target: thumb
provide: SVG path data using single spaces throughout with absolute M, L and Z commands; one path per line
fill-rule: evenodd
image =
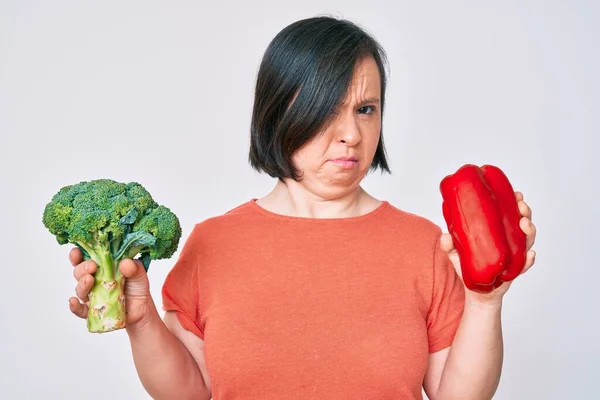
M 141 261 L 139 260 L 125 259 L 120 262 L 119 267 L 121 272 L 125 278 L 125 295 L 131 297 L 148 297 L 150 294 L 148 277 Z
M 449 233 L 443 233 L 440 238 L 440 248 L 447 253 L 451 253 L 456 251 L 456 249 L 453 242 L 452 237 Z
M 147 280 L 146 272 L 142 263 L 140 260 L 124 259 L 119 263 L 119 268 L 124 277 L 131 281 Z

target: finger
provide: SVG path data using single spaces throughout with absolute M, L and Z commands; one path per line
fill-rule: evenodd
M 522 193 L 519 191 L 515 191 L 515 195 L 517 202 L 523 201 L 524 197 Z
M 448 253 L 455 251 L 456 251 L 451 235 L 449 233 L 445 233 L 441 235 L 440 240 L 440 248 L 444 251 Z
M 537 233 L 537 229 L 535 225 L 532 221 L 525 217 L 521 218 L 519 225 L 521 229 L 526 235 L 526 246 L 528 250 L 532 247 L 535 242 L 536 237 Z
M 78 247 L 74 247 L 69 253 L 69 259 L 73 267 L 77 266 L 79 264 L 83 261 L 83 255 L 81 251 Z
M 148 278 L 142 262 L 139 260 L 125 259 L 120 262 L 119 267 L 121 272 L 126 280 L 125 289 L 125 295 L 128 297 L 150 297 L 149 284 Z
M 80 278 L 76 286 L 75 291 L 78 298 L 85 302 L 89 301 L 88 294 L 94 283 L 94 279 L 92 275 L 86 274 Z
M 139 280 L 140 279 L 144 279 L 146 274 L 143 264 L 140 260 L 124 259 L 119 263 L 119 267 L 124 277 L 131 281 Z
M 76 266 L 73 270 L 73 275 L 75 279 L 79 281 L 81 277 L 87 274 L 92 274 L 96 272 L 97 268 L 97 267 L 96 263 L 92 260 L 88 260 L 83 262 Z
M 88 310 L 88 305 L 86 304 L 82 304 L 77 298 L 73 297 L 72 296 L 69 300 L 69 307 L 71 312 L 77 316 L 84 319 L 87 318 Z
M 529 221 L 531 233 L 527 238 L 527 248 L 528 250 L 532 248 L 535 242 L 537 234 L 537 229 L 535 225 L 535 224 L 530 221 L 530 223 Z
M 522 274 L 523 274 L 529 270 L 535 263 L 536 254 L 535 250 L 529 250 L 527 253 L 526 257 L 526 261 L 523 269 L 521 273 Z
M 518 207 L 521 214 L 521 215 L 530 219 L 532 219 L 532 211 L 528 204 L 527 203 L 523 201 L 519 201 L 518 203 Z

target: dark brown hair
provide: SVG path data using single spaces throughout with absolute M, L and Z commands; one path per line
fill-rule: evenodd
M 384 64 L 387 60 L 385 52 L 377 41 L 355 23 L 327 16 L 320 16 L 297 21 L 286 27 L 276 35 L 266 50 L 261 63 L 257 78 L 251 124 L 251 137 L 249 161 L 254 169 L 280 179 L 287 178 L 299 179 L 299 175 L 292 163 L 292 155 L 321 131 L 331 119 L 332 112 L 343 102 L 352 79 L 356 63 L 367 57 L 373 57 L 379 69 L 381 85 L 380 108 L 383 117 L 387 79 Z M 370 169 L 390 172 L 382 134 Z

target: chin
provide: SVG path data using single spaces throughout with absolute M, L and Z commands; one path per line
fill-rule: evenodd
M 345 174 L 343 177 L 338 174 L 327 179 L 318 179 L 320 192 L 325 192 L 329 195 L 324 197 L 333 197 L 335 198 L 344 196 L 358 189 L 361 182 L 364 177 L 364 174 Z

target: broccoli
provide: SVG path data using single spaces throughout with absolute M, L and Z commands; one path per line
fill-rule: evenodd
M 127 258 L 134 259 L 138 254 L 147 272 L 151 260 L 170 258 L 177 249 L 182 232 L 178 217 L 167 208 L 156 203 L 146 189 L 138 182 L 122 183 L 107 179 L 98 179 L 65 186 L 56 193 L 45 207 L 43 214 L 43 225 L 55 236 L 59 244 L 63 245 L 69 243 L 76 245 L 82 252 L 84 260 L 93 260 L 99 267 L 94 274 L 95 282 L 89 293 L 89 309 L 87 319 L 88 332 L 103 333 L 124 328 L 126 324 L 126 314 L 124 290 L 125 280 L 118 267 L 120 261 Z

